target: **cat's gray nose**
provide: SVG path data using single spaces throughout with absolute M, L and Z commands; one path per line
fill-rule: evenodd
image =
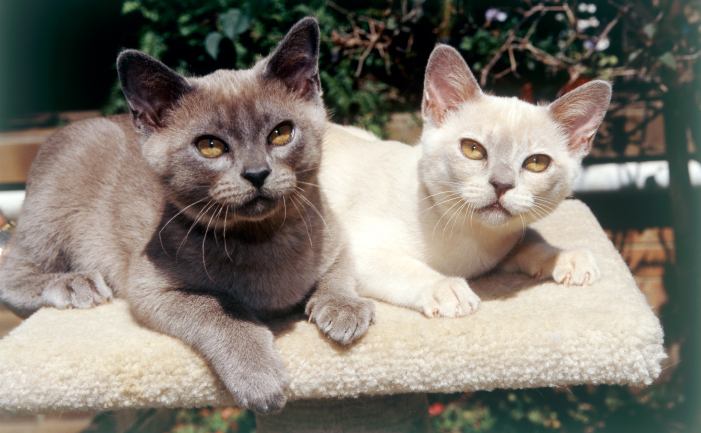
M 492 180 L 490 183 L 494 188 L 497 195 L 497 198 L 500 198 L 504 193 L 510 189 L 514 188 L 514 185 L 511 183 L 505 183 L 501 182 L 498 180 Z
M 242 174 L 242 177 L 251 183 L 254 187 L 258 188 L 262 187 L 264 183 L 266 178 L 268 177 L 271 172 L 269 169 L 264 169 L 259 171 L 247 171 Z

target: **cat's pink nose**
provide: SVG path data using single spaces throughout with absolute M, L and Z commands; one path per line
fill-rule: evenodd
M 504 193 L 510 189 L 514 188 L 514 185 L 511 183 L 504 183 L 497 180 L 492 180 L 490 183 L 494 188 L 498 198 L 500 198 Z

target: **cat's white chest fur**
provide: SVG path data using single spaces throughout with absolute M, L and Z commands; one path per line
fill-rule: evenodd
M 485 227 L 462 210 L 458 202 L 453 209 L 444 210 L 436 205 L 447 199 L 442 195 L 433 196 L 426 191 L 419 178 L 419 162 L 422 156 L 421 148 L 390 141 L 381 141 L 365 131 L 330 124 L 326 137 L 320 182 L 328 192 L 330 203 L 349 232 L 351 246 L 358 261 L 369 251 L 395 256 L 406 255 L 425 263 L 443 274 L 472 278 L 492 269 L 513 247 L 520 237 L 510 232 L 506 234 Z M 361 273 L 361 282 L 365 279 Z
M 434 269 L 446 275 L 454 275 L 469 279 L 476 277 L 495 268 L 516 244 L 519 239 L 519 235 L 497 233 L 486 230 L 480 225 L 473 222 L 464 214 L 456 215 L 448 214 L 439 216 L 437 221 L 435 212 L 429 217 L 420 222 L 424 228 L 424 236 L 430 237 L 430 242 L 425 243 L 425 261 Z
M 389 298 L 393 303 L 421 310 L 423 306 L 422 293 L 445 278 L 443 274 L 471 278 L 493 268 L 512 246 L 487 238 L 470 236 L 477 227 L 468 220 L 451 214 L 443 215 L 438 210 L 420 182 L 418 174 L 421 149 L 396 142 L 381 141 L 366 132 L 352 128 L 330 125 L 326 137 L 319 182 L 327 192 L 331 206 L 346 228 L 355 262 L 359 294 L 384 299 Z

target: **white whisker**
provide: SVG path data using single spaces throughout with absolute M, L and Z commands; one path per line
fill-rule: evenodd
M 161 234 L 164 229 L 178 216 L 189 208 L 207 199 L 207 197 L 206 197 L 197 201 L 182 209 L 178 212 L 171 218 L 168 221 L 161 229 L 159 232 L 159 240 L 162 248 L 165 254 L 169 257 L 170 257 L 166 251 L 163 245 Z
M 219 220 L 219 218 L 223 210 L 224 206 L 225 205 L 220 204 L 219 206 L 219 210 L 216 215 L 214 219 Z M 216 233 L 216 228 L 213 232 L 214 237 L 216 245 L 218 246 L 218 239 Z
M 455 194 L 457 195 L 458 193 L 454 191 L 441 191 L 427 196 L 419 200 L 419 202 L 426 200 L 438 195 L 443 194 Z
M 208 272 L 206 264 L 205 243 L 207 234 L 212 221 L 213 220 L 215 216 L 215 212 L 212 212 L 212 216 L 210 218 L 206 227 L 205 233 L 203 237 L 202 244 L 202 256 L 204 269 L 207 276 L 210 280 L 210 281 L 214 282 L 214 280 L 213 280 Z M 221 208 L 220 206 L 219 213 L 221 212 Z
M 451 218 L 456 217 L 451 228 L 450 237 L 452 238 L 453 231 L 458 218 L 456 216 L 460 214 L 465 207 L 469 205 L 468 201 L 464 201 L 464 204 L 459 208 L 457 210 Z M 445 227 L 444 229 L 444 234 L 445 232 Z M 446 227 L 447 229 L 447 225 L 446 223 Z M 449 219 L 448 224 L 450 221 Z
M 294 195 L 290 195 L 291 201 L 291 203 L 294 205 L 304 224 L 307 232 L 310 243 L 310 246 L 314 247 L 313 246 L 313 245 L 311 237 L 307 223 L 296 204 L 294 200 Z
M 434 227 L 433 233 L 432 236 L 436 235 L 435 234 L 436 229 L 440 222 L 446 214 L 456 206 L 461 203 L 462 200 L 460 198 L 459 201 L 451 206 L 439 219 Z
M 226 238 L 226 234 L 227 222 L 229 206 L 227 205 L 226 207 L 225 218 L 222 237 L 223 235 L 223 240 L 225 252 L 226 255 L 231 262 L 233 262 L 233 261 L 230 255 L 229 255 Z
M 286 220 L 286 198 L 284 195 L 283 197 L 284 215 L 283 220 L 279 228 L 277 229 L 279 230 L 283 227 Z
M 419 213 L 419 215 L 420 215 L 429 211 L 435 207 L 441 205 L 441 204 L 456 200 L 461 200 L 460 196 L 457 193 L 452 196 L 447 198 L 444 197 L 443 200 L 436 203 L 435 204 Z
M 184 243 L 189 235 L 189 234 L 194 227 L 198 222 L 202 215 L 206 214 L 207 210 L 210 206 L 213 203 L 211 202 L 215 199 L 210 199 L 210 200 L 203 208 L 198 214 L 196 218 L 191 225 L 186 235 L 181 242 L 176 253 L 176 262 L 181 248 Z
M 307 198 L 298 191 L 304 191 L 300 189 L 296 192 L 298 197 L 302 199 L 307 203 L 308 203 L 321 219 L 324 224 L 326 227 L 326 229 L 330 231 L 330 230 L 324 218 L 320 212 L 314 204 Z

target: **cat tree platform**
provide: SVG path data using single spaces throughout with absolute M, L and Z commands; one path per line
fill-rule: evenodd
M 567 200 L 551 215 L 535 225 L 546 240 L 562 248 L 590 247 L 602 270 L 602 279 L 593 286 L 562 286 L 550 280 L 538 281 L 523 274 L 493 274 L 470 283 L 483 302 L 477 314 L 459 319 L 430 319 L 417 312 L 377 302 L 376 322 L 359 342 L 345 349 L 324 338 L 313 324 L 300 319 L 275 324 L 276 344 L 291 378 L 288 406 L 278 415 L 258 417 L 258 431 L 283 430 L 309 422 L 326 423 L 355 422 L 357 412 L 389 424 L 398 431 L 421 430 L 426 416 L 426 393 L 446 393 L 504 388 L 524 388 L 584 384 L 649 385 L 661 372 L 663 330 L 626 266 L 588 208 L 577 200 Z M 221 406 L 234 404 L 206 364 L 196 353 L 179 341 L 135 325 L 123 300 L 88 310 L 41 309 L 0 341 L 0 411 L 15 413 L 42 413 L 68 411 L 103 411 L 142 408 Z

